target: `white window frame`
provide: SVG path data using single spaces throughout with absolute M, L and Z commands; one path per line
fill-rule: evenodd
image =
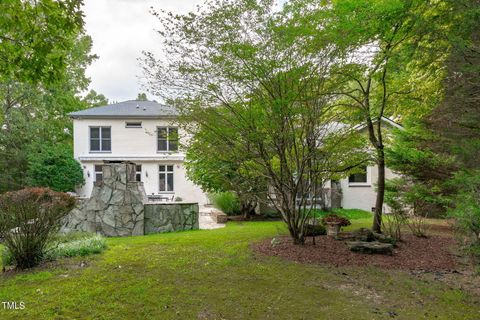
M 158 126 L 157 129 L 157 152 L 159 153 L 172 152 L 178 152 L 179 148 L 179 131 L 178 127 L 172 126 Z M 167 146 L 166 150 L 160 150 L 159 137 L 160 128 L 161 129 L 166 129 L 167 136 L 166 137 L 166 146 Z M 174 130 L 173 129 L 177 131 L 176 148 L 176 150 L 170 150 L 170 130 Z
M 175 192 L 175 176 L 174 171 L 175 173 L 174 165 L 172 164 L 160 164 L 158 167 L 159 172 L 158 176 L 159 180 L 158 187 L 159 193 L 165 194 L 166 193 L 170 193 L 170 194 Z M 172 174 L 172 190 L 168 190 L 168 175 Z M 164 177 L 164 189 L 166 190 L 162 190 L 161 185 L 161 180 L 162 182 L 161 176 L 163 175 Z M 168 170 L 169 168 L 170 166 L 172 170 Z M 163 171 L 162 169 L 163 166 Z
M 99 174 L 102 178 L 103 181 L 103 165 L 101 164 L 94 164 L 93 171 L 93 182 L 95 183 L 97 180 L 97 174 Z M 100 171 L 97 171 L 97 166 L 100 167 Z
M 111 153 L 112 151 L 112 133 L 111 126 L 89 126 L 89 152 L 92 153 Z M 99 130 L 99 139 L 98 137 L 99 143 L 99 150 L 92 150 L 92 146 L 91 143 L 92 139 L 91 134 L 91 129 L 95 129 L 93 128 L 98 128 Z M 110 138 L 107 138 L 103 139 L 102 134 L 102 129 L 105 128 L 110 129 Z M 109 140 L 110 142 L 110 150 L 103 150 L 103 145 L 102 140 Z
M 371 185 L 371 171 L 372 167 L 368 166 L 366 166 L 366 182 L 351 182 L 349 181 L 349 177 L 347 177 L 347 182 L 349 187 L 370 187 Z
M 136 171 L 135 172 L 135 181 L 138 182 L 142 182 L 142 165 L 140 164 L 136 164 L 135 167 Z M 138 170 L 139 169 L 141 170 Z

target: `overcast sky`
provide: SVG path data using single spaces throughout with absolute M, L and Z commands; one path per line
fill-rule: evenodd
M 153 30 L 160 28 L 157 20 L 149 12 L 151 6 L 157 9 L 164 9 L 182 13 L 192 11 L 196 4 L 201 4 L 202 0 L 85 0 L 84 9 L 87 33 L 93 38 L 93 47 L 92 52 L 100 57 L 87 70 L 87 74 L 92 80 L 90 88 L 105 95 L 110 101 L 122 101 L 136 98 L 138 92 L 142 91 L 138 78 L 142 73 L 137 60 L 141 55 L 142 50 L 158 52 L 159 38 Z M 150 99 L 155 98 L 149 95 Z

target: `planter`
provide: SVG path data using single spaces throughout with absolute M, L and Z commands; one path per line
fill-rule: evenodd
M 326 224 L 327 230 L 327 234 L 328 236 L 337 237 L 340 231 L 341 226 L 340 225 L 339 223 L 328 223 Z

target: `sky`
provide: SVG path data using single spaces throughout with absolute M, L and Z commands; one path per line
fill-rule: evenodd
M 150 10 L 152 6 L 157 10 L 162 9 L 179 13 L 184 13 L 194 10 L 196 5 L 203 2 L 200 0 L 85 0 L 83 9 L 85 14 L 86 31 L 93 39 L 92 52 L 100 57 L 87 68 L 87 75 L 91 80 L 90 88 L 104 95 L 111 101 L 121 101 L 135 99 L 138 93 L 147 91 L 141 87 L 139 79 L 142 75 L 138 60 L 142 51 L 159 52 L 159 39 L 154 30 L 159 28 L 159 24 L 156 18 L 151 15 Z M 146 93 L 150 100 L 155 98 Z

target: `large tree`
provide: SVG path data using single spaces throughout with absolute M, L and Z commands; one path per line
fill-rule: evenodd
M 75 44 L 75 37 L 83 27 L 83 15 L 81 10 L 82 0 L 67 0 L 63 1 L 45 0 L 28 1 L 16 0 L 1 0 L 0 8 L 0 81 L 11 80 L 26 82 L 33 82 L 42 81 L 50 83 L 59 81 L 66 76 L 67 58 L 69 51 Z
M 367 0 L 354 0 L 336 1 L 326 4 L 322 2 L 306 0 L 294 0 L 289 6 L 291 14 L 307 28 L 312 36 L 327 38 L 334 48 L 337 59 L 331 69 L 332 93 L 337 93 L 337 99 L 333 102 L 339 109 L 350 113 L 350 120 L 365 125 L 371 147 L 375 152 L 375 162 L 378 168 L 377 193 L 373 226 L 374 231 L 381 232 L 381 227 L 385 185 L 385 147 L 386 141 L 382 118 L 410 114 L 424 114 L 439 97 L 434 94 L 442 77 L 438 64 L 446 55 L 440 51 L 431 50 L 439 41 L 431 43 L 434 36 L 433 29 L 438 21 L 438 11 L 442 11 L 442 4 L 435 1 L 413 0 L 395 0 L 389 1 Z
M 180 120 L 186 129 L 194 135 L 200 131 L 209 132 L 206 142 L 213 148 L 218 147 L 220 153 L 227 148 L 242 157 L 248 170 L 266 180 L 269 188 L 268 196 L 280 212 L 287 225 L 294 243 L 303 245 L 305 238 L 304 226 L 314 202 L 308 200 L 310 196 L 316 196 L 325 182 L 340 172 L 349 171 L 354 160 L 349 154 L 357 149 L 347 142 L 351 128 L 340 126 L 342 114 L 332 112 L 329 106 L 329 96 L 325 94 L 325 83 L 333 59 L 331 48 L 318 39 L 310 37 L 302 32 L 289 15 L 275 9 L 273 1 L 211 1 L 206 3 L 199 12 L 181 16 L 165 13 L 156 13 L 162 23 L 162 34 L 164 57 L 158 58 L 147 52 L 144 65 L 152 92 L 178 107 L 182 114 Z

